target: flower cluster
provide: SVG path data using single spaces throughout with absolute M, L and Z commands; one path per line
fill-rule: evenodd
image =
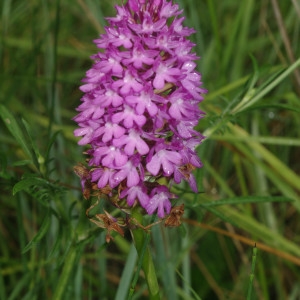
M 116 7 L 117 13 L 116 17 L 108 18 L 109 26 L 105 28 L 106 32 L 93 42 L 103 51 L 92 56 L 94 63 L 91 69 L 87 71 L 81 90 L 84 94 L 81 105 L 76 109 L 80 112 L 74 119 L 79 125 L 74 134 L 82 137 L 78 145 L 91 145 L 88 151 L 91 182 L 96 183 L 99 189 L 109 186 L 111 190 L 117 192 L 120 199 L 126 199 L 129 206 L 139 203 L 149 215 L 155 213 L 161 218 L 170 213 L 172 206 L 170 200 L 175 197 L 170 193 L 169 184 L 173 182 L 180 183 L 182 179 L 187 180 L 193 190 L 197 191 L 196 183 L 191 171 L 197 167 L 202 167 L 194 148 L 200 143 L 203 137 L 194 128 L 204 113 L 199 109 L 199 103 L 203 99 L 202 94 L 206 92 L 201 86 L 201 75 L 195 70 L 197 57 L 191 50 L 194 44 L 186 38 L 195 31 L 183 26 L 184 17 L 180 17 L 181 12 L 177 4 L 164 0 L 129 0 L 126 4 Z

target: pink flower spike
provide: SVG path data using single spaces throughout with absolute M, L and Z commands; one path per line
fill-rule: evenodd
M 187 38 L 195 30 L 184 26 L 184 18 L 178 4 L 173 4 L 173 0 L 121 0 L 122 4 L 116 6 L 116 15 L 106 19 L 108 23 L 103 34 L 93 42 L 100 50 L 91 57 L 93 65 L 86 73 L 80 90 L 84 93 L 77 108 L 78 113 L 73 119 L 78 125 L 73 135 L 81 138 L 78 144 L 86 146 L 87 159 L 89 168 L 84 169 L 89 176 L 81 184 L 85 194 L 90 193 L 91 183 L 96 183 L 99 189 L 105 188 L 116 201 L 120 198 L 126 198 L 128 206 L 139 205 L 149 214 L 157 214 L 161 219 L 170 213 L 172 195 L 168 189 L 171 184 L 180 183 L 182 179 L 188 182 L 194 192 L 197 188 L 196 181 L 192 173 L 195 168 L 203 166 L 197 154 L 196 148 L 204 138 L 195 128 L 204 114 L 199 107 L 206 90 L 202 88 L 201 74 L 196 71 L 198 57 L 192 48 L 196 45 Z M 165 181 L 165 187 L 159 184 Z

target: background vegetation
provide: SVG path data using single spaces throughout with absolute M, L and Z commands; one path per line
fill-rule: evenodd
M 178 2 L 185 12 L 187 25 L 198 30 L 193 39 L 197 45 L 194 49 L 202 58 L 199 64 L 205 86 L 209 91 L 202 105 L 207 117 L 199 123 L 199 130 L 208 137 L 198 149 L 205 166 L 196 172 L 200 194 L 195 194 L 184 184 L 175 190 L 185 202 L 185 221 L 180 228 L 167 229 L 159 225 L 152 228 L 151 247 L 163 299 L 247 299 L 300 299 L 300 175 L 300 130 L 300 6 L 298 1 L 260 0 L 223 1 L 209 0 L 182 0 Z M 89 56 L 98 51 L 92 42 L 103 31 L 104 17 L 114 15 L 113 5 L 122 1 L 94 0 L 41 0 L 19 1 L 3 0 L 1 4 L 0 79 L 0 191 L 0 299 L 126 299 L 130 282 L 138 261 L 129 232 L 124 237 L 116 236 L 110 244 L 105 244 L 105 232 L 86 218 L 85 211 L 88 205 L 81 195 L 79 180 L 73 172 L 73 165 L 83 161 L 82 148 L 77 145 L 73 133 L 75 126 L 72 120 L 81 95 L 78 88 L 86 70 L 92 65 Z M 147 288 L 141 272 L 133 299 L 147 299 Z M 252 253 L 256 242 L 257 252 L 253 260 Z

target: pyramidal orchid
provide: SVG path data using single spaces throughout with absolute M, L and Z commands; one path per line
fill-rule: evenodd
M 170 186 L 174 183 L 179 184 L 183 179 L 188 182 L 193 191 L 197 192 L 196 181 L 191 171 L 202 166 L 194 148 L 200 144 L 203 138 L 194 128 L 204 114 L 199 108 L 199 104 L 203 99 L 203 95 L 206 91 L 201 86 L 201 76 L 196 70 L 195 60 L 199 58 L 192 51 L 194 44 L 186 38 L 194 33 L 193 29 L 184 27 L 182 13 L 178 5 L 166 0 L 130 0 L 125 4 L 116 7 L 117 13 L 115 17 L 107 18 L 109 25 L 105 28 L 106 32 L 94 41 L 100 51 L 92 57 L 94 63 L 83 80 L 84 84 L 80 88 L 84 94 L 81 99 L 82 102 L 77 109 L 79 113 L 74 119 L 79 128 L 74 131 L 75 137 L 81 137 L 78 145 L 89 145 L 87 152 L 89 166 L 81 177 L 83 189 L 87 190 L 89 185 L 94 190 L 105 190 L 107 195 L 116 202 L 126 200 L 128 207 L 141 206 L 147 214 L 157 214 L 160 219 L 170 214 L 175 196 L 170 191 Z

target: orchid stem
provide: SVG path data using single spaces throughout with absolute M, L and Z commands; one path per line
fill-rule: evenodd
M 150 237 L 150 233 L 146 233 L 143 229 L 138 227 L 132 231 L 134 242 L 139 258 L 136 278 L 134 278 L 132 286 L 129 295 L 128 299 L 131 299 L 137 279 L 138 279 L 139 269 L 142 268 L 144 272 L 146 281 L 148 286 L 149 294 L 149 299 L 154 300 L 160 299 L 158 283 L 154 265 L 150 251 L 149 246 Z M 136 220 L 141 224 L 143 217 L 139 209 L 134 209 L 132 212 L 132 217 Z

